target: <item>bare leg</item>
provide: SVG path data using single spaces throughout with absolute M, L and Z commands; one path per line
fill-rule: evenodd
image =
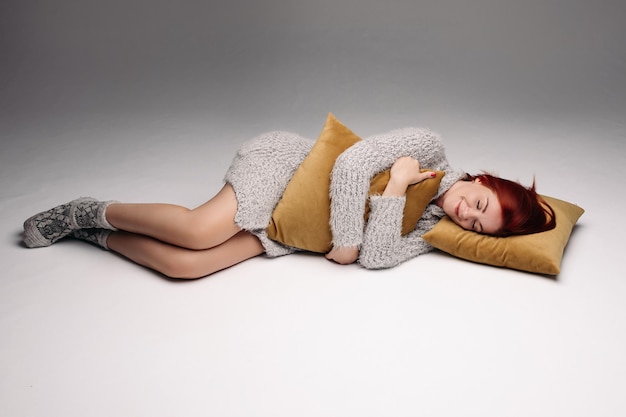
M 119 231 L 111 233 L 107 242 L 110 250 L 115 251 L 138 264 L 148 267 L 172 278 L 185 278 L 190 279 L 203 277 L 211 274 L 263 253 L 264 249 L 259 240 L 253 235 L 245 231 L 239 232 L 223 243 L 210 249 L 198 250 L 192 250 L 168 244 L 146 236 Z
M 241 230 L 235 223 L 234 218 L 237 208 L 237 203 L 234 191 L 230 184 L 226 184 L 211 200 L 193 210 L 180 206 L 168 204 L 110 204 L 106 210 L 106 218 L 111 225 L 121 230 L 152 237 L 165 242 L 185 248 L 198 250 L 211 248 L 226 241 Z

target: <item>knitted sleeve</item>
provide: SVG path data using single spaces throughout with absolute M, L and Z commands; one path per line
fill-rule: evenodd
M 371 178 L 378 173 L 389 168 L 399 157 L 410 156 L 418 160 L 424 168 L 435 169 L 445 169 L 447 164 L 443 145 L 439 136 L 428 129 L 405 128 L 370 137 L 357 143 L 342 153 L 336 160 L 331 176 L 331 185 L 330 189 L 331 205 L 330 225 L 333 237 L 333 246 L 337 247 L 354 246 L 360 246 L 363 242 L 364 221 L 363 216 Z M 402 208 L 396 217 L 401 219 Z
M 360 265 L 368 269 L 377 269 L 390 268 L 419 255 L 432 251 L 433 247 L 422 239 L 422 235 L 433 227 L 442 216 L 435 214 L 439 210 L 431 205 L 427 207 L 424 214 L 413 231 L 403 236 L 401 235 L 402 221 L 402 213 L 406 197 L 394 197 L 372 196 L 370 200 L 370 217 L 365 230 L 363 243 L 361 247 L 360 256 L 358 261 Z

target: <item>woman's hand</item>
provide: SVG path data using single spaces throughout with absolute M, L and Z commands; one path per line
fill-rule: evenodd
M 328 259 L 337 263 L 344 265 L 351 264 L 355 262 L 358 258 L 359 254 L 359 250 L 357 246 L 347 246 L 345 247 L 335 247 L 329 252 L 324 256 Z
M 411 157 L 399 157 L 392 166 L 390 172 L 390 179 L 383 193 L 383 196 L 402 196 L 406 194 L 406 191 L 409 185 L 416 184 L 425 180 L 436 177 L 433 171 L 420 172 L 420 166 L 419 161 Z

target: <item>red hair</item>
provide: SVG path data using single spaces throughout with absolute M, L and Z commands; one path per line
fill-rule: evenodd
M 551 206 L 535 191 L 535 181 L 529 189 L 516 182 L 493 176 L 488 173 L 475 176 L 469 176 L 469 180 L 477 180 L 496 194 L 502 209 L 502 216 L 503 226 L 493 235 L 500 236 L 521 235 L 541 232 L 553 229 L 556 225 L 555 213 Z

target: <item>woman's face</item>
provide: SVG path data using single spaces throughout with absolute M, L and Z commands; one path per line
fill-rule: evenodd
M 495 193 L 490 189 L 482 184 L 478 178 L 472 181 L 457 181 L 442 197 L 438 203 L 451 220 L 465 229 L 485 234 L 495 234 L 502 226 L 502 212 L 500 203 Z

